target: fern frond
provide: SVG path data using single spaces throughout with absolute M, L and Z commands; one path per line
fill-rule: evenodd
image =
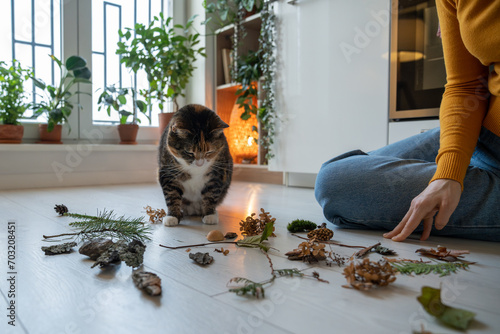
M 459 269 L 468 269 L 469 265 L 468 263 L 461 262 L 431 263 L 419 262 L 413 263 L 415 262 L 400 261 L 402 262 L 391 262 L 391 265 L 398 271 L 403 274 L 409 275 L 413 273 L 417 275 L 425 274 L 424 275 L 431 273 L 438 274 L 442 277 L 449 275 L 452 273 L 456 273 Z
M 228 287 L 230 287 L 229 292 L 233 292 L 240 296 L 250 294 L 257 298 L 265 298 L 265 291 L 263 285 L 265 283 L 258 283 L 242 277 L 233 277 L 228 283 Z M 231 283 L 236 283 L 232 288 Z
M 305 275 L 302 272 L 295 268 L 291 269 L 277 269 L 272 272 L 277 276 L 283 277 L 287 276 L 294 277 L 292 276 L 297 276 L 301 277 Z

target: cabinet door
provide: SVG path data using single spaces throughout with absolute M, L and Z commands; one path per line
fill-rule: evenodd
M 322 163 L 335 156 L 352 149 L 372 150 L 387 144 L 389 68 L 390 0 L 359 0 L 355 1 L 335 0 L 302 0 L 291 6 L 287 1 L 277 2 L 278 30 L 277 108 L 280 120 L 276 122 L 277 133 L 274 150 L 275 158 L 270 161 L 270 169 L 290 172 L 317 173 Z

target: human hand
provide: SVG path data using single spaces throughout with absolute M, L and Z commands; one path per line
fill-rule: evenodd
M 461 186 L 459 182 L 449 179 L 439 179 L 432 182 L 416 197 L 412 200 L 410 208 L 400 223 L 391 231 L 382 235 L 386 238 L 390 238 L 395 241 L 403 241 L 415 230 L 422 221 L 424 229 L 421 236 L 420 240 L 425 240 L 429 237 L 434 219 L 435 228 L 439 230 L 444 228 L 448 222 L 451 215 L 455 210 L 458 205 L 461 195 Z

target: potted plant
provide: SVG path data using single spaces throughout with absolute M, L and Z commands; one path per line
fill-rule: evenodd
M 196 16 L 190 17 L 185 26 L 178 24 L 171 26 L 172 17 L 165 19 L 161 12 L 158 18 L 156 15 L 148 27 L 142 24 L 136 24 L 135 29 L 127 28 L 123 31 L 119 31 L 120 38 L 125 38 L 126 42 L 118 42 L 117 54 L 121 55 L 121 62 L 136 73 L 140 69 L 146 70 L 150 88 L 140 94 L 146 97 L 149 105 L 153 99 L 157 101 L 160 111 L 159 119 L 161 133 L 172 116 L 164 113 L 165 102 L 172 101 L 174 105 L 174 113 L 179 109 L 177 98 L 184 95 L 184 91 L 195 68 L 193 64 L 198 54 L 206 58 L 203 47 L 195 47 L 200 41 L 200 34 L 189 32 Z
M 138 116 L 137 110 L 138 110 L 149 118 L 146 114 L 147 110 L 147 106 L 146 103 L 136 98 L 136 92 L 134 88 L 117 88 L 113 85 L 105 88 L 98 99 L 99 111 L 103 108 L 105 108 L 109 117 L 112 110 L 116 111 L 120 116 L 120 123 L 118 126 L 118 130 L 120 138 L 120 144 L 137 144 L 136 139 L 139 127 L 137 123 L 141 122 Z M 128 95 L 131 99 L 131 105 L 127 99 Z M 132 109 L 132 111 L 127 111 L 128 107 Z M 130 122 L 128 122 L 129 117 L 132 117 Z
M 62 123 L 64 122 L 68 124 L 68 119 L 74 107 L 73 102 L 69 102 L 73 95 L 79 94 L 82 92 L 74 92 L 71 90 L 74 85 L 79 83 L 90 84 L 91 73 L 87 66 L 86 60 L 78 56 L 71 56 L 67 58 L 64 65 L 55 55 L 50 55 L 51 59 L 57 64 L 61 72 L 61 76 L 59 84 L 55 86 L 45 84 L 42 80 L 33 78 L 35 86 L 43 90 L 45 96 L 43 101 L 34 105 L 34 118 L 44 114 L 47 118 L 47 124 L 39 124 L 40 138 L 40 143 L 61 143 Z
M 13 60 L 12 65 L 8 66 L 5 62 L 0 62 L 0 143 L 21 143 L 24 132 L 24 128 L 18 121 L 22 116 L 25 111 L 29 108 L 30 104 L 25 101 L 26 95 L 23 84 L 33 73 L 27 69 L 23 69 L 18 61 Z

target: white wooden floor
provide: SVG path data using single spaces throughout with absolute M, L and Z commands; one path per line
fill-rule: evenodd
M 327 333 L 410 333 L 423 325 L 433 333 L 456 333 L 441 325 L 426 314 L 416 300 L 422 286 L 442 287 L 444 302 L 476 312 L 477 316 L 469 333 L 500 333 L 500 245 L 493 243 L 431 237 L 429 241 L 421 242 L 415 239 L 400 244 L 381 238 L 382 232 L 335 230 L 334 240 L 355 245 L 369 245 L 381 240 L 383 245 L 396 250 L 400 257 L 418 259 L 414 251 L 422 246 L 433 247 L 440 245 L 456 249 L 470 249 L 467 260 L 478 261 L 469 271 L 442 278 L 435 275 L 411 277 L 399 275 L 395 283 L 385 288 L 364 292 L 342 288 L 345 283 L 341 268 L 309 265 L 285 259 L 284 253 L 295 248 L 302 241 L 286 232 L 286 224 L 295 218 L 310 219 L 319 224 L 324 221 L 321 210 L 315 201 L 312 189 L 290 188 L 274 185 L 234 182 L 226 200 L 219 210 L 221 231 L 239 231 L 239 220 L 263 207 L 277 218 L 276 238 L 271 239 L 271 245 L 280 251 L 270 251 L 275 268 L 314 268 L 329 284 L 302 278 L 280 278 L 266 290 L 266 298 L 262 300 L 241 297 L 227 291 L 226 283 L 233 277 L 240 276 L 259 281 L 267 279 L 270 272 L 267 259 L 257 249 L 245 249 L 230 245 L 228 257 L 214 252 L 214 246 L 197 248 L 191 251 L 207 251 L 214 255 L 215 262 L 206 268 L 193 264 L 185 250 L 170 250 L 158 247 L 160 243 L 173 246 L 205 242 L 205 234 L 214 227 L 203 225 L 199 219 L 190 219 L 175 227 L 153 226 L 153 241 L 147 245 L 144 268 L 157 273 L 162 279 L 163 294 L 156 298 L 148 297 L 133 285 L 130 267 L 123 265 L 108 269 L 90 268 L 92 263 L 76 251 L 68 255 L 46 256 L 40 248 L 48 243 L 42 241 L 42 235 L 68 232 L 69 218 L 57 216 L 53 209 L 54 204 L 66 204 L 72 212 L 93 214 L 98 209 L 113 209 L 117 213 L 132 216 L 145 216 L 143 207 L 164 208 L 164 201 L 160 188 L 157 184 L 67 188 L 0 192 L 0 285 L 1 333 Z M 16 307 L 17 316 L 15 328 L 7 324 L 8 281 L 6 258 L 8 221 L 16 221 Z M 334 246 L 332 250 L 348 257 L 356 250 Z M 379 254 L 371 254 L 371 259 L 377 259 Z

